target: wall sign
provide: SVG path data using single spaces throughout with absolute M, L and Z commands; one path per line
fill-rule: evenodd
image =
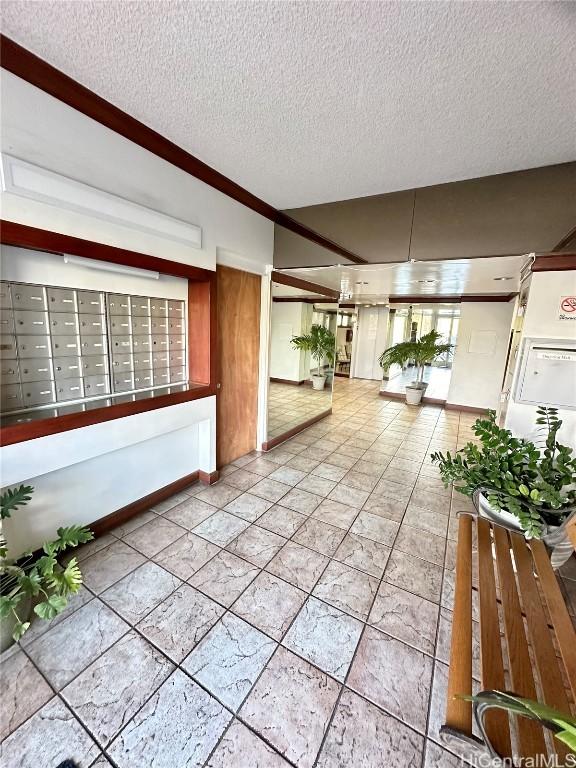
M 568 320 L 576 321 L 576 296 L 560 296 L 558 320 Z

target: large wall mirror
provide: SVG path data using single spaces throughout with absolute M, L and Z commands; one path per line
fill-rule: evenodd
M 336 340 L 338 328 L 338 292 L 313 282 L 294 278 L 289 273 L 273 272 L 271 287 L 268 416 L 266 448 L 270 448 L 331 412 L 333 384 L 336 364 Z M 302 249 L 303 256 L 312 248 L 322 249 L 309 242 L 302 244 L 299 236 L 277 227 L 276 242 Z

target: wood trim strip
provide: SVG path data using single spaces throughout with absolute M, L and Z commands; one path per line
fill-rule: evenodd
M 332 407 L 324 412 L 308 420 L 288 431 L 267 441 L 262 444 L 262 451 L 267 452 L 315 423 L 332 414 Z
M 397 392 L 391 392 L 379 390 L 379 396 L 389 399 L 397 400 L 401 400 L 405 399 L 405 393 Z M 429 397 L 425 395 L 421 399 L 421 404 L 440 405 L 445 406 L 446 401 L 443 399 Z
M 141 253 L 25 225 L 5 220 L 0 220 L 0 243 L 50 253 L 64 253 L 137 268 L 145 269 L 194 281 L 209 280 L 214 271 L 195 267 L 185 264 Z
M 513 693 L 525 698 L 538 699 L 537 695 L 523 619 L 514 570 L 512 564 L 508 531 L 496 525 L 493 529 L 496 551 L 496 556 L 507 646 L 512 688 Z M 524 757 L 533 757 L 547 752 L 541 726 L 527 718 L 517 717 L 516 722 L 519 738 L 520 754 Z
M 462 700 L 459 696 L 472 694 L 472 518 L 465 514 L 459 517 L 456 570 L 451 645 L 446 714 L 446 726 L 472 736 L 472 702 Z
M 576 701 L 576 634 L 563 597 L 544 545 L 540 540 L 532 540 L 531 545 L 532 555 L 535 563 L 538 575 L 560 651 L 567 673 L 567 677 L 572 693 L 573 701 Z
M 537 256 L 531 266 L 532 273 L 555 271 L 571 271 L 576 270 L 576 253 L 561 253 Z
M 195 471 L 190 474 L 183 477 L 157 490 L 94 522 L 89 525 L 95 536 L 97 538 L 107 533 L 116 527 L 126 522 L 138 514 L 149 509 L 159 503 L 188 487 L 199 479 L 199 472 Z
M 490 527 L 488 521 L 477 517 L 479 606 L 480 612 L 480 637 L 482 690 L 506 690 L 499 618 Z M 488 736 L 501 758 L 512 756 L 508 713 L 501 710 L 489 710 L 485 717 L 485 724 Z
M 398 295 L 390 296 L 388 300 L 388 304 L 413 304 L 458 303 L 507 303 L 516 297 L 518 293 L 514 292 L 506 294 L 480 294 L 458 295 L 446 295 L 448 296 L 436 295 L 431 296 L 423 295 L 414 295 L 402 296 Z
M 556 244 L 552 250 L 554 252 L 564 251 L 563 250 L 568 247 L 576 246 L 576 225 Z
M 270 377 L 270 382 L 291 385 L 296 386 L 300 386 L 305 384 L 307 380 L 301 380 L 297 381 L 279 378 L 274 377 Z
M 4 426 L 0 427 L 0 445 L 5 446 L 88 426 L 153 410 L 216 395 L 216 385 L 199 385 L 191 389 L 148 398 L 140 400 L 95 408 L 88 411 L 84 411 L 43 419 L 38 419 L 31 422 Z
M 209 473 L 202 470 L 199 470 L 198 474 L 200 482 L 209 485 L 215 484 L 219 479 L 219 471 L 217 470 Z
M 536 662 L 540 684 L 543 692 L 544 703 L 562 712 L 570 713 L 570 708 L 551 635 L 534 576 L 531 551 L 524 537 L 518 534 L 510 533 L 523 609 L 526 616 L 526 625 L 531 641 L 531 646 Z M 554 744 L 556 751 L 564 759 L 567 753 L 565 747 L 555 740 Z
M 0 35 L 0 66 L 10 72 L 99 123 L 205 183 L 266 218 L 315 243 L 326 249 L 355 263 L 367 263 L 363 258 L 314 231 L 275 208 L 152 129 L 109 102 L 4 35 Z
M 308 291 L 319 294 L 324 297 L 329 297 L 338 300 L 340 295 L 339 291 L 308 281 L 296 277 L 292 275 L 274 270 L 271 274 L 271 280 L 276 283 Z
M 297 302 L 311 304 L 321 303 L 325 303 L 328 297 L 324 296 L 315 296 L 311 297 L 307 296 L 297 297 L 299 296 L 281 297 L 274 297 L 273 295 L 272 300 L 275 303 L 293 303 Z M 335 314 L 335 311 L 331 310 L 329 311 L 333 314 Z
M 483 408 L 462 405 L 451 403 L 446 402 L 445 407 L 444 405 L 445 410 L 458 410 L 469 413 L 475 413 L 483 415 L 487 415 L 487 409 Z

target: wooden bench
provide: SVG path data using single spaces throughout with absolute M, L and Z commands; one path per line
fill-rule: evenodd
M 510 716 L 505 710 L 492 709 L 486 712 L 482 723 L 488 744 L 473 735 L 473 706 L 458 696 L 473 694 L 473 599 L 476 592 L 480 638 L 480 691 L 505 691 L 546 704 L 565 713 L 576 715 L 576 633 L 544 544 L 538 540 L 526 541 L 523 536 L 470 513 L 460 513 L 459 524 L 446 721 L 441 730 L 441 738 L 448 747 L 459 754 L 491 751 L 503 758 L 519 757 L 528 758 L 543 754 L 552 757 L 554 749 L 563 764 L 566 753 L 562 744 L 552 739 L 539 723 L 523 717 Z M 478 558 L 476 580 L 473 579 L 473 550 L 474 532 L 476 536 Z M 576 549 L 576 525 L 570 524 L 569 535 Z

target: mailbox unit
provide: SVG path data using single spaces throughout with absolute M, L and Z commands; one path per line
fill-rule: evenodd
M 185 382 L 187 378 L 186 357 L 186 318 L 184 301 L 2 281 L 0 285 L 0 303 L 1 409 L 3 413 L 42 408 L 54 404 L 91 400 L 115 393 L 125 393 Z

